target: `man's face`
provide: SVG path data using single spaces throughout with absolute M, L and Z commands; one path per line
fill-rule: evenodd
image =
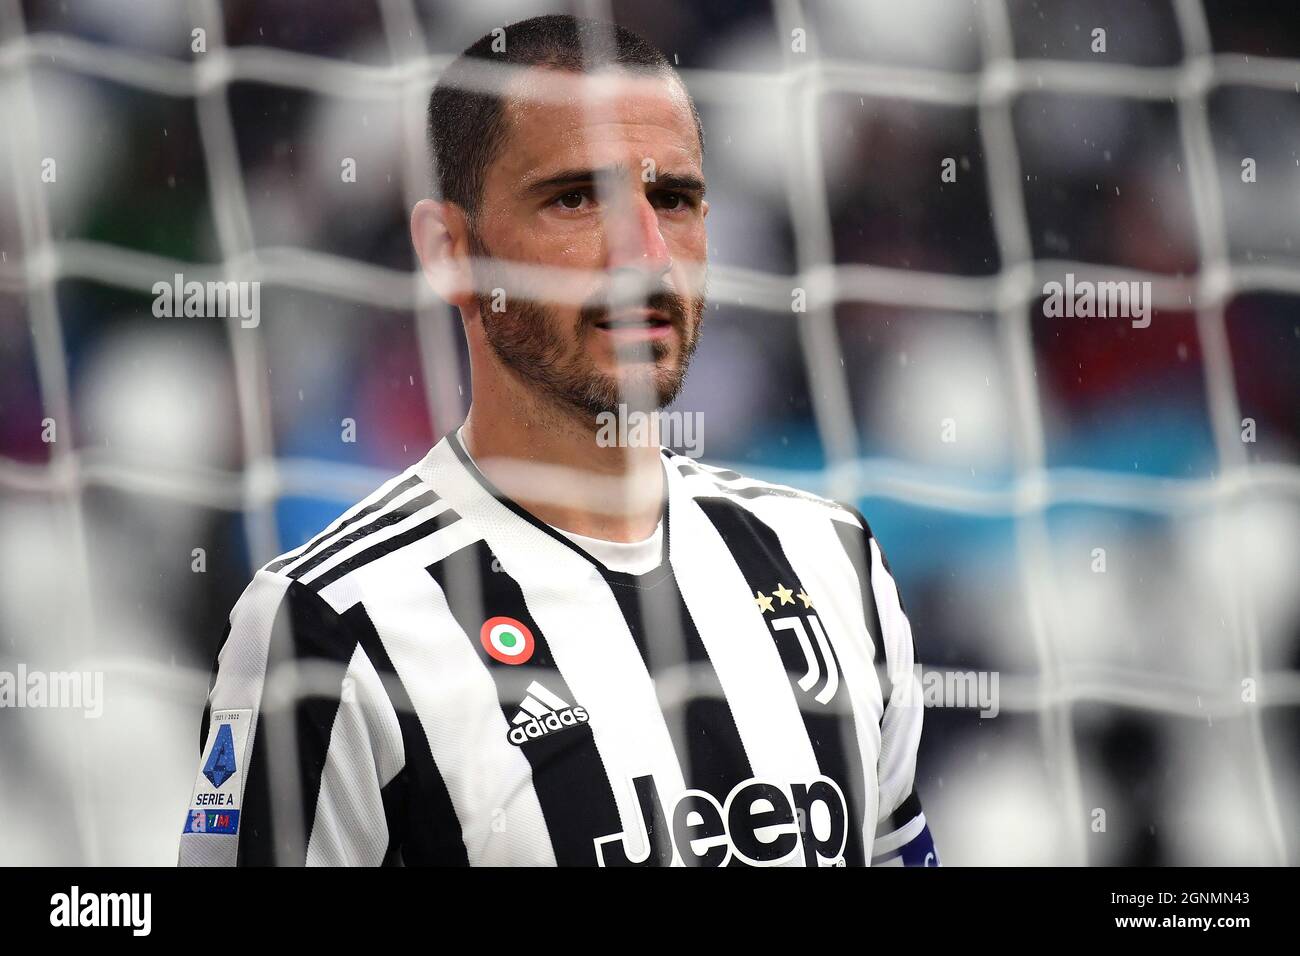
M 626 73 L 581 75 L 533 67 L 514 80 L 506 104 L 507 131 L 501 149 L 489 167 L 472 238 L 474 257 L 493 261 L 475 263 L 475 276 L 485 337 L 497 356 L 520 376 L 566 408 L 588 415 L 615 411 L 619 403 L 647 409 L 669 404 L 680 390 L 703 316 L 706 243 L 701 152 L 693 117 L 681 85 L 669 77 L 634 80 Z

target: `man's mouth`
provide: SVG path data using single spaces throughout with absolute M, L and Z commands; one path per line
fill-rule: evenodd
M 671 320 L 660 311 L 647 308 L 623 309 L 594 323 L 596 328 L 605 332 L 618 334 L 622 337 L 635 335 L 650 338 L 657 338 L 671 334 L 673 327 Z
M 628 345 L 633 342 L 651 342 L 672 336 L 673 330 L 672 320 L 655 308 L 624 308 L 605 317 L 595 323 L 595 328 L 621 345 Z

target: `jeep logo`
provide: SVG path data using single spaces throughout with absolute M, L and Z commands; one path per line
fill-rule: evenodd
M 687 789 L 675 800 L 670 819 L 666 816 L 652 774 L 633 779 L 643 829 L 649 849 L 640 859 L 633 860 L 628 853 L 627 832 L 596 838 L 594 842 L 599 866 L 661 866 L 679 863 L 688 866 L 724 867 L 734 856 L 752 866 L 781 865 L 801 856 L 804 866 L 841 865 L 847 834 L 847 806 L 843 793 L 834 781 L 820 776 L 807 783 L 782 786 L 752 778 L 735 786 L 721 805 L 711 793 Z

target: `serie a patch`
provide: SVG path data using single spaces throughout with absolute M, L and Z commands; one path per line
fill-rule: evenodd
M 216 711 L 212 712 L 206 746 L 182 833 L 200 833 L 235 835 L 238 830 L 249 744 L 252 735 L 253 709 Z

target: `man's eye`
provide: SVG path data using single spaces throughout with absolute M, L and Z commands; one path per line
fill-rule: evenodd
M 678 211 L 687 208 L 691 205 L 689 197 L 681 193 L 675 192 L 662 192 L 658 194 L 657 202 L 660 207 L 668 211 Z
M 587 198 L 586 194 L 580 191 L 572 191 L 557 197 L 556 201 L 567 209 L 575 210 L 581 208 L 583 201 Z

